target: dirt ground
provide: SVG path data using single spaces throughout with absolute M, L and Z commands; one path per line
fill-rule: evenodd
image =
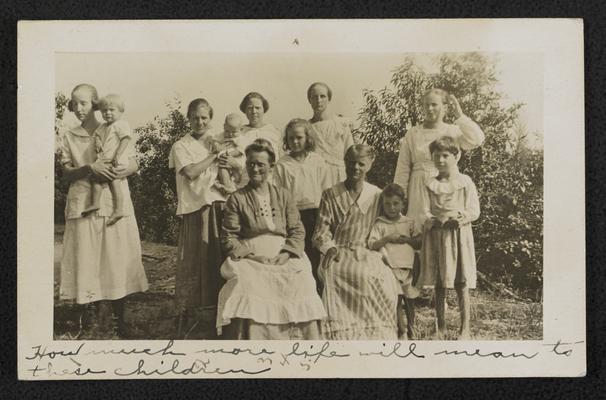
M 217 312 L 213 308 L 197 310 L 190 323 L 182 327 L 181 336 L 177 335 L 178 318 L 174 303 L 176 247 L 142 241 L 143 261 L 150 287 L 147 292 L 130 295 L 126 298 L 124 317 L 126 324 L 124 339 L 216 339 L 214 325 Z M 471 321 L 472 335 L 475 340 L 542 340 L 542 303 L 515 300 L 501 295 L 489 292 L 480 287 L 472 292 L 472 306 Z M 95 339 L 94 334 L 83 329 L 80 318 L 85 308 L 70 301 L 59 300 L 60 265 L 62 250 L 63 227 L 58 225 L 55 229 L 55 248 L 54 265 L 55 289 L 54 326 L 55 338 L 63 340 L 78 339 Z M 435 313 L 431 305 L 432 291 L 424 291 L 416 302 L 417 307 L 416 320 L 417 340 L 433 340 L 435 333 Z M 455 339 L 459 321 L 455 293 L 449 293 L 447 314 L 448 334 L 447 339 Z

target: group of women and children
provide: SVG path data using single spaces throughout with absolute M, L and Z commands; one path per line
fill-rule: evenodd
M 212 130 L 213 109 L 207 100 L 199 98 L 188 104 L 187 116 L 192 131 L 174 143 L 168 161 L 176 176 L 177 213 L 181 218 L 177 252 L 176 299 L 179 312 L 178 336 L 195 320 L 195 309 L 217 306 L 216 333 L 225 339 L 316 339 L 347 340 L 415 338 L 414 301 L 422 287 L 435 286 L 436 338 L 445 338 L 445 289 L 456 288 L 461 316 L 459 339 L 470 339 L 470 290 L 476 286 L 475 254 L 471 223 L 479 217 L 478 195 L 471 179 L 456 168 L 461 152 L 481 145 L 485 136 L 477 124 L 464 115 L 456 98 L 439 89 L 431 89 L 423 95 L 424 122 L 409 130 L 402 141 L 394 181 L 382 190 L 365 180 L 376 156 L 371 146 L 354 143 L 350 122 L 331 113 L 332 90 L 323 82 L 311 84 L 306 94 L 313 111 L 312 119 L 291 119 L 283 134 L 264 120 L 270 104 L 259 92 L 248 93 L 239 106 L 248 123 L 236 112 L 226 116 L 222 133 Z M 149 288 L 141 260 L 139 235 L 126 177 L 138 170 L 128 125 L 121 117 L 125 107 L 118 95 L 99 96 L 95 87 L 83 83 L 73 89 L 69 108 L 82 123 L 65 134 L 61 159 L 65 178 L 71 183 L 67 197 L 64 248 L 61 272 L 61 297 L 95 305 L 94 314 L 101 337 L 115 330 L 123 336 L 123 297 Z M 455 115 L 454 125 L 443 122 L 448 109 Z M 100 110 L 104 123 L 98 121 L 95 111 Z

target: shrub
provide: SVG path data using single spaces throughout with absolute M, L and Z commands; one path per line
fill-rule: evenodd
M 139 174 L 133 176 L 131 183 L 134 207 L 142 238 L 148 241 L 175 244 L 177 240 L 178 228 L 178 217 L 175 216 L 177 203 L 174 170 L 168 169 L 168 157 L 173 143 L 188 132 L 188 123 L 186 117 L 179 110 L 181 102 L 177 99 L 167 105 L 169 111 L 167 117 L 157 117 L 151 122 L 142 127 L 135 130 L 138 136 L 136 147 L 139 158 Z

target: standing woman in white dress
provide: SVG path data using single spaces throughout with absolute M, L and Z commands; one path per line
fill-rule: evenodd
M 470 150 L 479 146 L 483 143 L 485 136 L 482 130 L 478 125 L 462 112 L 461 106 L 455 96 L 441 89 L 434 88 L 427 91 L 422 98 L 423 103 L 424 117 L 423 123 L 412 128 L 402 140 L 395 173 L 394 181 L 405 189 L 408 200 L 408 209 L 407 216 L 412 218 L 420 225 L 423 221 L 424 209 L 429 206 L 423 202 L 426 178 L 437 176 L 437 171 L 433 163 L 429 149 L 429 144 L 438 138 L 444 136 L 449 136 L 455 139 L 456 144 L 463 150 Z M 446 124 L 443 120 L 448 108 L 452 109 L 455 119 L 454 124 Z
M 330 103 L 332 99 L 332 91 L 326 83 L 320 82 L 315 82 L 308 88 L 307 97 L 313 111 L 313 116 L 310 120 L 313 138 L 316 144 L 316 150 L 318 154 L 322 156 L 328 165 L 328 186 L 330 187 L 346 179 L 344 156 L 348 148 L 354 144 L 352 133 L 352 123 L 347 119 L 333 114 L 330 109 Z
M 118 320 L 118 334 L 122 333 L 123 298 L 128 294 L 148 290 L 148 284 L 141 259 L 140 238 L 126 178 L 138 169 L 132 145 L 124 153 L 129 161 L 127 167 L 113 168 L 110 160 L 97 159 L 95 149 L 95 132 L 101 125 L 95 115 L 99 97 L 95 87 L 88 84 L 80 84 L 73 89 L 68 107 L 82 124 L 69 130 L 64 137 L 61 155 L 63 178 L 70 182 L 65 211 L 65 232 L 63 242 L 64 246 L 61 267 L 60 298 L 65 299 L 75 299 L 78 304 L 96 304 L 97 332 L 93 332 L 93 339 L 109 339 L 115 336 L 111 308 Z M 91 201 L 90 176 L 106 182 L 121 179 L 121 189 L 124 196 L 124 217 L 110 227 L 107 223 L 114 210 L 114 204 L 111 193 L 107 184 L 102 191 L 99 210 L 83 217 L 82 212 Z

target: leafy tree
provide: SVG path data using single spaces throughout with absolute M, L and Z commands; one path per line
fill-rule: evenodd
M 498 79 L 495 59 L 480 53 L 443 54 L 433 59 L 438 72 L 427 71 L 410 57 L 394 70 L 389 86 L 377 91 L 365 90 L 363 94 L 365 102 L 359 114 L 360 126 L 354 134 L 378 150 L 378 155 L 368 180 L 382 187 L 393 180 L 400 142 L 410 128 L 422 122 L 421 97 L 426 90 L 433 87 L 443 88 L 457 97 L 464 112 L 480 125 L 486 134 L 486 140 L 481 148 L 463 153 L 459 166 L 461 171 L 471 176 L 479 189 L 482 215 L 474 225 L 478 268 L 494 279 L 519 289 L 529 289 L 537 298 L 542 292 L 542 243 L 543 155 L 542 151 L 529 148 L 524 141 L 525 129 L 518 122 L 518 112 L 522 103 L 503 108 L 501 101 L 504 95 L 497 89 Z M 452 116 L 447 114 L 446 121 L 452 123 Z
M 168 169 L 168 158 L 172 144 L 188 131 L 188 123 L 186 117 L 179 111 L 181 103 L 179 99 L 175 100 L 167 105 L 169 111 L 166 117 L 157 117 L 151 122 L 142 127 L 135 130 L 138 137 L 136 144 L 136 148 L 139 155 L 139 174 L 134 176 L 131 180 L 134 206 L 142 238 L 149 241 L 175 244 L 177 240 L 178 226 L 178 219 L 175 214 L 177 201 L 175 191 L 175 181 L 174 170 Z

